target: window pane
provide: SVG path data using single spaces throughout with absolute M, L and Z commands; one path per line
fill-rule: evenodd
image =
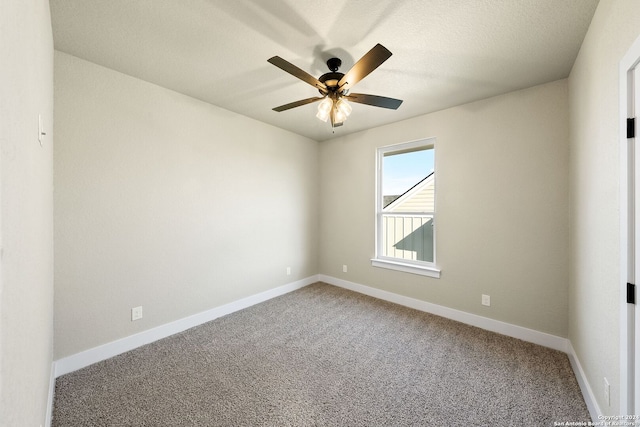
M 421 216 L 415 215 L 404 215 L 400 216 L 391 214 L 383 214 L 382 236 L 383 242 L 383 256 L 417 261 L 434 262 L 433 239 L 433 215 L 425 215 Z
M 434 262 L 433 223 L 435 191 L 434 160 L 434 151 L 431 147 L 414 151 L 404 151 L 385 154 L 383 158 L 382 171 L 382 236 L 382 256 L 417 261 Z
M 383 174 L 382 186 L 384 207 L 416 185 L 434 171 L 434 149 L 422 149 L 417 151 L 385 154 L 383 160 Z

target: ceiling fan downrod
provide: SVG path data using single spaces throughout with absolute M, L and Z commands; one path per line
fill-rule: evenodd
M 338 58 L 333 58 L 327 59 L 326 63 L 330 71 L 334 72 L 334 73 L 338 71 L 339 67 L 342 65 L 342 61 Z

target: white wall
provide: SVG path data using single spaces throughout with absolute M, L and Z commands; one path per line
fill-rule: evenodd
M 620 414 L 619 341 L 619 282 L 625 278 L 620 278 L 619 187 L 620 183 L 619 152 L 619 86 L 618 70 L 620 61 L 640 32 L 640 3 L 636 0 L 601 0 L 572 71 L 569 80 L 571 123 L 571 174 L 573 233 L 573 256 L 570 293 L 569 337 L 590 383 L 601 410 L 607 415 Z M 611 388 L 611 405 L 606 405 L 603 396 L 603 377 L 608 378 Z
M 567 336 L 567 294 L 569 263 L 568 103 L 566 79 L 449 109 L 321 143 L 321 217 L 320 273 L 563 337 Z M 375 152 L 378 147 L 427 137 L 436 137 L 436 203 L 437 263 L 442 269 L 442 278 L 436 279 L 372 267 L 370 261 L 374 254 Z M 491 307 L 481 306 L 481 294 L 491 295 Z M 364 114 L 367 107 L 362 106 L 355 114 Z M 348 273 L 342 273 L 342 264 L 348 264 Z
M 54 160 L 55 250 L 55 355 L 57 359 L 266 290 L 317 274 L 318 144 L 319 143 L 57 51 L 55 55 L 55 117 L 56 143 Z M 143 305 L 144 319 L 131 323 L 130 308 Z M 287 266 L 292 267 L 292 275 L 286 276 Z
M 0 165 L 0 426 L 37 426 L 45 424 L 52 366 L 53 336 L 53 271 L 52 166 L 53 162 L 52 131 L 53 109 L 53 43 L 48 0 L 3 0 L 0 5 Z M 46 134 L 42 147 L 38 141 L 38 114 L 43 116 Z

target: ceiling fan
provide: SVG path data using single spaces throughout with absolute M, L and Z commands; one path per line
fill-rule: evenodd
M 317 117 L 325 122 L 330 119 L 332 127 L 341 126 L 351 112 L 351 107 L 346 100 L 363 104 L 396 110 L 401 104 L 402 100 L 374 95 L 353 93 L 349 92 L 352 87 L 378 67 L 393 54 L 379 43 L 368 52 L 345 74 L 337 71 L 343 62 L 338 58 L 330 58 L 327 62 L 330 72 L 324 74 L 317 79 L 289 62 L 277 56 L 270 58 L 268 62 L 318 89 L 322 96 L 304 99 L 273 108 L 274 111 L 280 112 L 311 103 L 321 101 L 318 110 Z

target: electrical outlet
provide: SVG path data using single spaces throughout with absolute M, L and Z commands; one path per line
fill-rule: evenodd
M 483 293 L 482 298 L 482 305 L 486 306 L 490 306 L 490 296 L 488 295 L 484 295 Z
M 347 265 L 343 265 L 342 270 L 345 274 L 346 273 L 348 272 L 348 268 Z
M 606 377 L 604 379 L 604 400 L 607 406 L 610 406 L 610 386 Z
M 286 270 L 286 274 L 287 276 L 291 275 L 291 267 L 287 267 Z
M 133 321 L 141 319 L 143 317 L 142 306 L 138 306 L 131 309 L 131 320 Z

